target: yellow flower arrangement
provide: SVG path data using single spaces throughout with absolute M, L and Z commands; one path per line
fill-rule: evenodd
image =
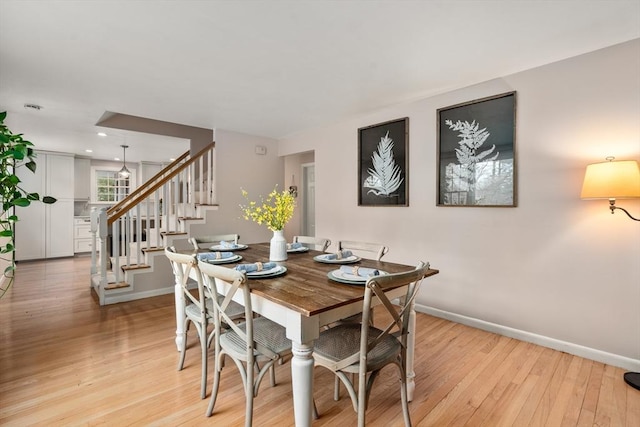
M 258 205 L 255 201 L 248 200 L 248 194 L 244 189 L 241 189 L 243 197 L 248 201 L 248 205 L 240 205 L 245 220 L 251 220 L 261 225 L 266 225 L 270 230 L 275 231 L 283 230 L 286 223 L 292 218 L 295 206 L 295 199 L 292 194 L 285 190 L 279 193 L 276 186 L 273 191 L 265 199 L 261 197 L 262 204 Z

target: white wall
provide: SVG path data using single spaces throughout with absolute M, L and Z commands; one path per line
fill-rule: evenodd
M 392 248 L 385 259 L 412 264 L 424 259 L 441 273 L 427 280 L 417 300 L 422 309 L 431 313 L 627 368 L 640 370 L 640 224 L 619 213 L 610 215 L 607 201 L 581 201 L 579 197 L 585 166 L 611 155 L 619 159 L 640 159 L 640 39 L 463 89 L 380 110 L 336 124 L 298 134 L 279 141 L 279 153 L 284 156 L 315 149 L 317 234 L 331 238 L 383 242 Z M 436 207 L 436 109 L 513 90 L 517 91 L 517 135 L 516 140 L 518 208 Z M 357 207 L 357 128 L 407 116 L 410 120 L 410 207 Z M 640 202 L 625 200 L 618 202 L 640 217 Z
M 240 204 L 247 204 L 241 193 L 241 187 L 247 191 L 251 200 L 259 201 L 261 196 L 267 196 L 277 184 L 281 189 L 284 181 L 284 162 L 277 152 L 277 141 L 272 139 L 243 134 L 235 132 L 217 129 L 215 133 L 216 166 L 217 200 L 219 207 L 217 211 L 210 212 L 205 225 L 194 224 L 191 229 L 194 235 L 202 235 L 226 233 L 239 233 L 243 243 L 261 242 L 268 241 L 274 234 L 265 227 L 241 218 Z M 255 146 L 266 146 L 266 155 L 261 155 L 255 153 Z

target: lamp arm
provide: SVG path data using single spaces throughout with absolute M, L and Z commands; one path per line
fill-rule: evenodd
M 638 221 L 640 221 L 640 219 L 638 218 L 634 218 L 626 209 L 616 206 L 615 205 L 615 200 L 610 200 L 610 206 L 611 214 L 614 214 L 614 211 L 617 209 L 622 210 L 627 216 L 633 220 Z

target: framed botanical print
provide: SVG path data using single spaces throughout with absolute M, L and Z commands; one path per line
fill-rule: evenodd
M 358 206 L 408 206 L 408 134 L 409 118 L 403 118 L 358 129 Z
M 510 207 L 517 207 L 515 140 L 515 130 L 516 92 L 510 92 L 448 107 L 437 110 L 438 129 L 437 206 Z

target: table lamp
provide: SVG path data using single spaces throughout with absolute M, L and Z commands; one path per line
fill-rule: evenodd
M 631 198 L 640 198 L 640 169 L 637 161 L 632 160 L 622 161 L 614 161 L 614 157 L 607 157 L 605 162 L 592 164 L 588 165 L 585 174 L 581 195 L 581 199 L 609 199 L 610 209 L 612 214 L 618 209 L 623 211 L 632 219 L 636 221 L 640 221 L 640 219 L 634 217 L 625 209 L 615 205 L 616 199 Z M 640 390 L 640 373 L 636 372 L 626 372 L 624 375 L 625 382 L 634 388 Z

